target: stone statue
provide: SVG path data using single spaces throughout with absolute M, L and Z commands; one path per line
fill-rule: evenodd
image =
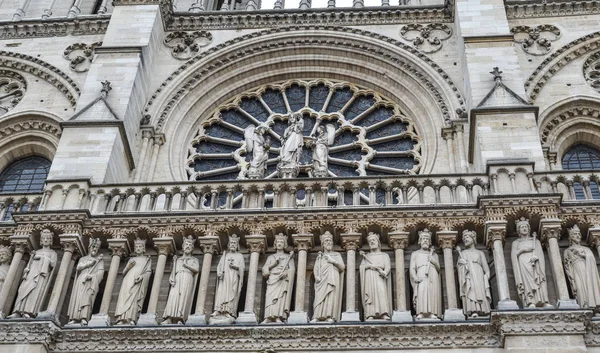
M 146 249 L 146 239 L 135 239 L 135 245 L 134 249 L 136 257 L 129 259 L 123 271 L 123 281 L 121 285 L 114 317 L 117 321 L 117 325 L 134 325 L 137 320 L 145 298 L 149 280 L 152 272 L 151 268 L 152 264 L 151 258 L 145 255 Z
M 265 177 L 267 166 L 268 156 L 268 152 L 270 148 L 270 135 L 265 137 L 265 133 L 268 129 L 268 127 L 264 125 L 260 125 L 257 127 L 250 125 L 245 130 L 244 137 L 245 135 L 246 148 L 248 153 L 252 153 L 252 160 L 251 160 L 247 175 L 249 179 L 260 179 Z
M 531 235 L 531 228 L 528 220 L 521 218 L 516 224 L 516 228 L 519 238 L 512 243 L 511 256 L 514 274 L 518 292 L 524 307 L 529 308 L 542 307 L 553 307 L 549 304 L 545 270 L 545 263 L 543 251 L 540 241 L 536 239 L 536 234 Z
M 7 279 L 8 272 L 12 258 L 12 253 L 11 248 L 0 244 L 0 292 Z
M 490 272 L 487 260 L 483 252 L 475 248 L 476 238 L 476 232 L 464 229 L 462 237 L 466 249 L 462 250 L 457 245 L 456 249 L 460 255 L 457 264 L 459 283 L 459 290 L 463 305 L 463 312 L 468 317 L 489 316 L 491 309 L 491 295 L 489 282 Z
M 104 263 L 102 254 L 98 254 L 101 243 L 99 238 L 91 238 L 89 243 L 88 254 L 80 259 L 76 267 L 76 276 L 73 284 L 73 288 L 68 309 L 69 325 L 77 324 L 86 325 L 91 317 L 94 304 L 104 273 Z
M 50 289 L 49 285 L 52 280 L 57 261 L 57 255 L 55 251 L 50 248 L 53 241 L 53 233 L 47 229 L 43 229 L 40 234 L 40 243 L 42 248 L 36 251 L 31 251 L 29 261 L 24 271 L 21 283 L 18 290 L 17 297 L 13 310 L 13 314 L 8 318 L 21 318 L 19 317 L 32 318 L 36 316 Z
M 238 302 L 241 294 L 244 276 L 245 263 L 243 255 L 238 252 L 240 238 L 235 234 L 229 237 L 228 250 L 222 256 L 217 267 L 217 281 L 215 295 L 214 311 L 209 320 L 209 324 L 233 324 L 237 315 Z
M 162 324 L 183 324 L 187 319 L 190 312 L 196 286 L 197 278 L 200 269 L 199 260 L 191 255 L 194 249 L 194 241 L 193 237 L 189 236 L 183 239 L 182 247 L 183 255 L 180 257 L 174 256 L 173 261 L 173 268 L 169 280 L 170 287 L 167 301 L 163 315 L 163 319 Z
M 410 279 L 413 290 L 413 305 L 417 315 L 415 320 L 428 319 L 439 319 L 442 314 L 442 296 L 440 274 L 440 267 L 438 255 L 434 251 L 431 241 L 432 233 L 427 229 L 419 232 L 419 238 L 418 242 L 421 248 L 415 251 L 411 254 L 409 267 Z
M 583 308 L 595 308 L 600 306 L 600 279 L 594 255 L 590 249 L 581 245 L 581 233 L 578 226 L 576 224 L 568 230 L 570 246 L 564 252 L 564 266 L 571 285 L 571 288 L 576 298 L 579 305 Z
M 300 156 L 302 153 L 302 147 L 304 143 L 303 133 L 304 125 L 302 114 L 298 113 L 293 113 L 288 116 L 288 126 L 285 130 L 282 139 L 282 145 L 280 155 L 280 161 L 277 167 L 277 169 L 281 178 L 293 178 L 297 176 L 299 172 L 299 164 Z
M 311 322 L 335 322 L 340 320 L 344 278 L 345 265 L 341 256 L 338 252 L 333 252 L 333 235 L 327 231 L 321 235 L 320 240 L 324 251 L 318 254 L 314 267 L 313 274 L 315 278 L 315 295 L 313 305 L 313 318 Z
M 313 157 L 313 177 L 329 177 L 328 168 L 328 157 L 329 147 L 333 144 L 335 136 L 335 128 L 333 124 L 329 124 L 325 127 L 320 124 L 317 129 L 317 135 L 312 144 L 313 152 L 312 159 Z
M 375 233 L 371 232 L 367 237 L 370 252 L 366 253 L 362 251 L 359 252 L 363 259 L 359 267 L 360 272 L 361 290 L 361 294 L 364 312 L 365 321 L 376 320 L 390 320 L 392 311 L 391 280 L 390 272 L 391 270 L 391 261 L 389 255 L 381 251 L 381 245 L 379 235 Z
M 287 237 L 280 232 L 275 238 L 274 246 L 277 252 L 268 257 L 265 264 L 262 269 L 263 276 L 266 278 L 266 286 L 264 320 L 262 323 L 281 323 L 286 321 L 289 314 L 291 301 L 295 269 L 293 257 L 293 252 L 287 254 L 283 251 L 287 245 Z

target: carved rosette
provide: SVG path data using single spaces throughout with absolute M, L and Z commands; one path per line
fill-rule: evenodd
M 96 42 L 91 44 L 81 43 L 75 43 L 69 46 L 65 49 L 63 53 L 63 57 L 70 62 L 69 68 L 73 71 L 79 73 L 87 72 L 93 59 L 96 48 L 102 45 L 102 42 Z
M 592 88 L 598 92 L 600 92 L 600 51 L 598 51 L 589 56 L 585 61 L 583 67 L 583 74 L 586 81 Z
M 409 24 L 402 27 L 399 34 L 406 40 L 411 42 L 415 48 L 425 53 L 433 53 L 442 49 L 442 42 L 451 37 L 452 31 L 450 27 L 441 23 L 426 24 L 428 25 L 416 24 Z
M 209 45 L 212 41 L 212 34 L 206 31 L 199 31 L 189 32 L 177 31 L 168 34 L 164 40 L 164 44 L 171 49 L 171 53 L 173 57 L 179 60 L 188 60 L 197 54 L 200 50 L 200 48 Z
M 27 82 L 23 76 L 13 71 L 5 70 L 0 70 L 0 115 L 4 114 L 17 105 L 22 100 L 27 88 Z
M 511 29 L 511 32 L 514 36 L 515 42 L 520 43 L 523 50 L 529 54 L 539 56 L 549 53 L 551 49 L 551 43 L 555 41 L 560 37 L 561 33 L 559 29 L 552 25 L 539 25 L 535 27 L 525 26 L 516 26 Z

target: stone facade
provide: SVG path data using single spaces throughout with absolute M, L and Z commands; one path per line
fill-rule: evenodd
M 311 3 L 199 0 L 6 0 L 0 3 L 0 334 L 0 352 L 340 352 L 344 351 L 514 353 L 600 352 L 600 278 L 593 268 L 600 253 L 600 190 L 596 163 L 574 170 L 562 162 L 577 146 L 600 150 L 600 7 L 596 1 L 406 0 Z M 3 192 L 3 176 L 14 163 L 34 155 L 51 161 L 44 187 L 37 192 Z

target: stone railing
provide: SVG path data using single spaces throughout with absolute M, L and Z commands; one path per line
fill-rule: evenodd
M 587 200 L 600 199 L 599 179 L 598 171 L 590 170 L 579 170 L 577 171 L 554 171 L 536 174 L 535 177 L 538 189 L 540 193 L 559 193 L 563 194 L 563 201 L 582 201 Z
M 173 0 L 173 11 L 180 13 L 184 12 L 197 13 L 207 11 L 243 11 L 266 10 L 285 10 L 298 9 L 303 10 L 319 8 L 337 9 L 352 8 L 401 6 L 420 6 L 443 5 L 444 0 L 393 0 L 394 2 L 387 0 L 329 0 L 325 1 L 299 0 L 292 1 L 286 0 L 263 1 L 255 0 L 244 0 L 240 1 L 234 0 L 219 1 L 211 0 L 196 0 L 186 9 L 184 1 L 180 0 Z
M 37 211 L 41 203 L 42 198 L 42 194 L 25 194 L 11 193 L 9 194 L 0 194 L 0 222 L 12 221 L 11 217 L 12 213 L 17 212 L 24 212 Z

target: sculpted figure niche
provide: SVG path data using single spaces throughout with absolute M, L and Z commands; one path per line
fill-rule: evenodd
M 264 178 L 267 167 L 268 155 L 270 147 L 270 138 L 267 134 L 265 138 L 265 133 L 269 127 L 260 124 L 257 128 L 253 125 L 249 125 L 245 130 L 244 137 L 245 135 L 246 148 L 248 153 L 252 153 L 252 159 L 246 176 L 250 179 L 259 179 Z
M 298 176 L 300 155 L 302 154 L 302 147 L 304 143 L 303 133 L 304 125 L 302 114 L 298 113 L 288 114 L 288 126 L 285 130 L 282 139 L 282 145 L 280 155 L 280 161 L 277 166 L 278 173 L 280 178 L 294 178 Z
M 530 308 L 541 307 L 553 307 L 549 304 L 545 269 L 545 263 L 543 251 L 540 241 L 536 239 L 536 233 L 531 234 L 531 228 L 528 220 L 522 217 L 516 224 L 516 228 L 519 238 L 512 243 L 511 256 L 514 274 L 518 292 L 524 307 Z
M 274 246 L 277 252 L 270 255 L 262 269 L 263 275 L 266 279 L 265 310 L 263 323 L 281 323 L 286 321 L 290 311 L 291 300 L 295 269 L 293 257 L 293 252 L 286 254 L 284 250 L 287 245 L 287 236 L 281 233 L 275 236 Z
M 391 268 L 391 263 L 389 255 L 381 251 L 380 235 L 371 231 L 367 237 L 367 241 L 370 249 L 370 253 L 360 252 L 362 259 L 360 267 L 361 292 L 364 311 L 364 316 L 366 321 L 373 320 L 390 320 L 392 311 L 391 282 L 390 274 Z
M 579 305 L 583 308 L 597 308 L 600 304 L 600 279 L 594 255 L 590 249 L 581 245 L 581 234 L 579 226 L 575 225 L 568 230 L 570 246 L 564 252 L 564 266 L 571 285 L 572 290 L 576 298 Z
M 21 318 L 19 317 L 31 318 L 36 316 L 50 288 L 49 283 L 51 282 L 57 261 L 57 255 L 55 251 L 50 249 L 53 239 L 53 233 L 47 229 L 43 229 L 40 235 L 40 241 L 42 248 L 36 251 L 31 251 L 29 261 L 23 273 L 22 281 L 19 287 L 15 304 L 13 310 L 13 314 L 8 318 Z
M 409 270 L 410 274 L 410 279 L 413 290 L 413 305 L 417 315 L 415 320 L 428 319 L 439 319 L 442 314 L 442 296 L 440 274 L 440 266 L 438 256 L 431 245 L 431 240 L 432 234 L 428 229 L 418 232 L 420 249 L 415 251 L 411 254 Z
M 313 176 L 319 178 L 329 176 L 328 167 L 328 157 L 329 147 L 333 144 L 335 136 L 335 127 L 331 124 L 326 125 L 328 126 L 319 125 L 317 129 L 317 134 L 312 144 L 313 152 L 312 156 L 313 160 Z
M 80 259 L 76 267 L 76 276 L 73 284 L 73 288 L 68 310 L 69 325 L 79 324 L 84 325 L 90 320 L 94 303 L 104 274 L 104 263 L 102 254 L 98 254 L 101 243 L 99 238 L 91 238 L 88 249 L 88 254 Z
M 8 272 L 12 258 L 12 253 L 11 248 L 0 244 L 0 292 L 7 279 Z
M 209 324 L 229 324 L 234 323 L 237 315 L 237 309 L 243 283 L 245 264 L 244 259 L 242 254 L 238 252 L 240 238 L 235 234 L 229 237 L 228 249 L 221 258 L 217 267 L 217 279 L 214 310 L 209 320 Z
M 187 319 L 190 312 L 198 274 L 200 269 L 199 260 L 191 255 L 194 249 L 194 240 L 192 236 L 184 237 L 182 246 L 183 254 L 181 257 L 174 256 L 173 261 L 173 268 L 169 280 L 170 287 L 167 301 L 163 315 L 163 320 L 162 324 L 183 324 Z
M 315 278 L 315 295 L 313 305 L 313 318 L 311 322 L 334 322 L 339 321 L 341 314 L 341 309 L 343 284 L 345 265 L 341 256 L 338 252 L 333 252 L 333 235 L 327 231 L 321 235 L 320 240 L 323 248 L 323 252 L 319 252 L 314 267 L 313 274 Z
M 463 305 L 463 312 L 468 317 L 488 316 L 491 311 L 491 295 L 489 281 L 490 275 L 490 271 L 487 260 L 483 252 L 475 248 L 476 240 L 476 232 L 464 229 L 462 237 L 466 249 L 462 250 L 457 245 L 456 249 L 459 254 L 459 258 L 457 262 L 459 282 L 459 290 Z
M 121 285 L 115 312 L 115 317 L 117 321 L 117 325 L 134 325 L 137 320 L 145 298 L 149 280 L 151 275 L 151 258 L 145 255 L 146 249 L 146 240 L 137 238 L 135 241 L 134 249 L 136 257 L 129 259 L 123 271 L 123 281 Z

